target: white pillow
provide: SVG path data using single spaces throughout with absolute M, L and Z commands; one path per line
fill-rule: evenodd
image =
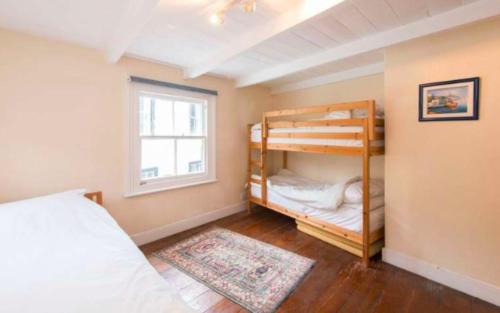
M 373 210 L 381 207 L 385 205 L 385 199 L 384 195 L 379 195 L 381 196 L 378 196 L 370 198 L 370 210 Z M 361 209 L 362 207 L 362 202 L 361 204 Z
M 345 110 L 343 111 L 333 111 L 326 114 L 324 118 L 327 119 L 350 119 L 351 117 L 351 111 L 349 110 Z
M 346 189 L 344 195 L 344 203 L 361 203 L 363 195 L 363 182 L 360 180 L 349 185 Z M 384 181 L 380 179 L 371 179 L 370 182 L 370 196 L 371 198 L 383 195 L 384 193 Z
M 353 109 L 352 112 L 352 117 L 355 118 L 366 118 L 368 117 L 368 113 L 366 109 Z M 384 117 L 384 111 L 378 108 L 377 108 L 375 112 L 375 117 L 381 119 L 385 118 Z
M 251 130 L 255 131 L 257 130 L 261 130 L 261 123 L 258 123 L 254 124 L 251 128 Z
M 370 199 L 370 210 L 374 210 L 383 207 L 385 204 L 384 196 L 383 195 L 371 198 Z M 363 204 L 361 203 L 344 203 L 343 207 L 352 208 L 362 211 L 363 207 Z

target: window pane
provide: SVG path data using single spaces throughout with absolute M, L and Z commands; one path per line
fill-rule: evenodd
M 174 124 L 173 117 L 172 101 L 170 101 L 158 98 L 154 98 L 153 117 L 153 134 L 163 136 L 169 135 L 173 135 Z
M 142 139 L 141 154 L 141 179 L 144 180 L 152 178 L 172 176 L 175 175 L 175 166 L 174 153 L 175 149 L 174 147 L 175 143 L 174 139 Z
M 175 134 L 179 136 L 187 135 L 196 136 L 200 136 L 204 134 L 203 112 L 204 106 L 202 103 L 193 103 L 180 101 L 176 101 L 174 105 L 175 125 Z
M 151 121 L 152 117 L 151 112 L 151 100 L 153 100 L 149 97 L 144 96 L 140 96 L 140 135 L 143 136 L 147 136 L 151 135 Z
M 204 139 L 177 139 L 177 171 L 178 175 L 183 175 L 190 174 L 201 173 L 205 172 Z
M 191 135 L 201 136 L 205 134 L 205 126 L 204 115 L 205 115 L 204 111 L 205 105 L 200 103 L 190 104 L 190 129 Z

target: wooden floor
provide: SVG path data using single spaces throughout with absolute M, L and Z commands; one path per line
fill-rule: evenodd
M 424 313 L 433 312 L 473 313 L 500 312 L 500 308 L 382 262 L 380 260 L 373 262 L 372 268 L 366 269 L 361 266 L 360 259 L 342 250 L 316 239 L 297 230 L 293 220 L 269 210 L 257 208 L 251 215 L 240 213 L 220 220 L 146 245 L 140 248 L 147 255 L 215 225 L 229 229 L 316 260 L 316 265 L 304 280 L 276 312 L 413 312 Z M 211 290 L 197 281 L 166 264 L 150 258 L 151 262 L 173 287 L 177 289 L 184 300 L 199 312 L 222 313 L 248 312 L 243 308 Z

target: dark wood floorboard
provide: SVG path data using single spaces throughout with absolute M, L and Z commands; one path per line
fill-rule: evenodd
M 269 210 L 256 208 L 252 214 L 240 213 L 142 246 L 141 250 L 147 255 L 164 248 L 214 226 L 222 227 L 313 259 L 318 261 L 312 270 L 279 308 L 277 313 L 294 312 L 309 312 L 345 313 L 356 312 L 385 313 L 389 312 L 420 313 L 500 313 L 500 308 L 462 293 L 377 260 L 367 269 L 362 266 L 359 258 L 297 230 L 294 220 Z M 171 266 L 153 257 L 149 257 L 150 262 L 191 307 L 200 312 L 211 313 L 243 313 L 248 311 Z

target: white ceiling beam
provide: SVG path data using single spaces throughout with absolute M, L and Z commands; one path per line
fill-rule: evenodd
M 361 54 L 377 50 L 399 43 L 416 38 L 435 33 L 491 17 L 496 16 L 500 14 L 500 0 L 480 0 L 478 1 L 441 14 L 423 19 L 413 23 L 367 37 L 318 53 L 275 66 L 270 68 L 245 75 L 237 79 L 237 87 L 243 87 L 261 83 L 272 80 L 305 70 Z
M 248 31 L 240 36 L 226 48 L 221 50 L 193 66 L 189 67 L 184 70 L 184 77 L 192 79 L 214 70 L 219 66 L 229 60 L 243 53 L 266 40 L 275 36 L 309 19 L 322 13 L 345 0 L 304 0 L 298 5 L 296 5 L 289 10 L 270 21 Z
M 328 84 L 362 77 L 377 74 L 384 73 L 384 62 L 367 65 L 358 67 L 348 70 L 320 76 L 295 82 L 289 83 L 275 87 L 271 88 L 271 94 L 278 94 L 298 90 L 310 88 Z
M 129 0 L 128 5 L 122 16 L 106 50 L 107 58 L 110 63 L 115 63 L 123 56 L 127 49 L 139 34 L 144 25 L 150 20 L 159 2 L 159 0 Z

